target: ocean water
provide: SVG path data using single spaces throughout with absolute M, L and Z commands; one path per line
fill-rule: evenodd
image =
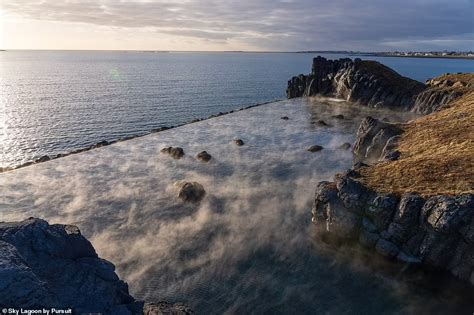
M 0 140 L 2 151 L 0 158 L 0 167 L 15 166 L 45 155 L 55 155 L 86 147 L 104 140 L 113 140 L 128 136 L 147 134 L 151 129 L 185 123 L 197 118 L 204 118 L 210 115 L 269 101 L 284 99 L 287 81 L 294 75 L 310 72 L 313 54 L 297 53 L 183 53 L 48 51 L 0 51 Z M 378 60 L 405 75 L 421 81 L 446 72 L 474 71 L 474 62 L 467 60 L 363 57 Z M 341 55 L 327 55 L 328 58 L 348 57 Z
M 316 184 L 351 166 L 353 154 L 339 147 L 345 142 L 353 142 L 360 122 L 366 115 L 402 122 L 413 117 L 409 114 L 374 109 L 314 98 L 290 100 L 264 105 L 81 153 L 0 174 L 0 221 L 21 220 L 31 216 L 47 219 L 51 223 L 76 224 L 91 241 L 100 256 L 113 262 L 120 277 L 128 282 L 132 294 L 138 298 L 155 301 L 185 302 L 200 314 L 472 314 L 472 289 L 439 281 L 430 285 L 407 282 L 403 278 L 402 265 L 393 269 L 375 255 L 365 255 L 354 248 L 334 249 L 326 246 L 315 237 L 311 219 L 311 208 Z M 207 192 L 200 204 L 183 204 L 177 197 L 176 182 L 181 180 L 201 182 Z M 181 160 L 175 160 L 159 151 L 166 146 L 181 146 L 186 154 Z M 213 156 L 209 163 L 198 162 L 194 156 L 204 149 Z M 312 145 L 322 145 L 324 149 L 313 154 L 305 150 Z M 232 141 L 241 138 L 246 144 L 239 148 Z M 318 126 L 318 120 L 323 120 L 331 126 Z M 335 114 L 345 115 L 345 120 L 335 119 Z

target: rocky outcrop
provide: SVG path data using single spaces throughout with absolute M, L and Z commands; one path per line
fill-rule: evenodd
M 412 110 L 417 113 L 426 114 L 436 111 L 445 105 L 457 99 L 465 94 L 469 89 L 473 89 L 469 82 L 464 82 L 462 74 L 459 78 L 454 75 L 446 75 L 425 81 L 428 88 L 416 96 L 414 106 Z
M 403 131 L 398 125 L 387 122 L 380 121 L 369 116 L 363 120 L 359 127 L 353 150 L 354 155 L 357 161 L 367 162 L 371 163 L 379 161 L 392 160 L 397 156 L 396 145 L 400 135 Z
M 317 188 L 312 212 L 314 222 L 324 234 L 339 241 L 357 241 L 363 246 L 377 252 L 381 255 L 408 264 L 422 265 L 434 270 L 446 270 L 456 277 L 474 284 L 474 195 L 470 194 L 454 196 L 433 196 L 425 199 L 415 193 L 404 194 L 400 196 L 376 193 L 365 186 L 359 181 L 358 167 L 367 167 L 359 163 L 359 166 L 343 174 L 335 176 L 334 182 L 321 182 Z
M 97 314 L 129 315 L 146 313 L 151 315 L 166 314 L 193 314 L 189 308 L 181 304 L 170 304 L 165 302 L 155 303 L 146 303 L 136 300 L 129 294 L 128 285 L 117 277 L 114 265 L 98 256 L 90 242 L 84 237 L 76 226 L 57 224 L 51 225 L 45 221 L 34 217 L 20 222 L 0 222 L 0 308 L 28 309 L 53 308 L 66 310 L 71 309 L 74 314 L 92 313 Z
M 78 228 L 70 225 L 50 225 L 44 220 L 32 218 L 21 222 L 7 223 L 0 223 L 0 307 L 25 308 L 51 307 L 67 309 L 72 307 L 74 312 L 83 313 L 126 314 L 141 314 L 143 302 L 137 301 L 129 294 L 127 284 L 119 279 L 115 272 L 113 264 L 98 257 L 90 242 L 82 236 Z
M 388 107 L 402 109 L 410 109 L 414 103 L 415 96 L 424 90 L 426 86 L 419 82 L 402 76 L 391 69 L 375 61 L 363 61 L 357 58 L 353 61 L 347 58 L 336 60 L 328 60 L 319 56 L 313 59 L 312 72 L 308 75 L 300 75 L 291 79 L 288 83 L 287 94 L 288 98 L 321 95 L 341 98 L 351 102 L 355 102 L 373 107 Z
M 429 80 L 425 84 L 402 76 L 393 70 L 375 61 L 362 60 L 358 58 L 354 60 L 347 58 L 336 60 L 328 60 L 319 56 L 313 59 L 312 72 L 308 75 L 299 74 L 288 81 L 287 94 L 288 98 L 319 95 L 340 98 L 363 105 L 374 107 L 385 107 L 397 109 L 410 110 L 423 114 L 427 114 L 436 111 L 444 105 L 464 95 L 467 91 L 472 90 L 472 83 L 474 79 L 474 74 L 465 74 L 445 75 Z

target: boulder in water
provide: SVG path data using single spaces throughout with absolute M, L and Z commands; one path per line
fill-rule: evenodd
M 312 152 L 318 152 L 322 150 L 323 148 L 322 146 L 318 145 L 314 145 L 310 147 L 307 150 L 307 151 Z
M 234 142 L 237 146 L 243 146 L 244 144 L 243 140 L 239 139 L 235 139 Z
M 203 152 L 198 153 L 196 156 L 197 159 L 203 162 L 209 162 L 209 160 L 213 157 L 210 154 L 205 151 L 201 151 Z
M 183 157 L 185 155 L 183 149 L 179 147 L 166 147 L 161 150 L 161 152 L 169 155 L 175 159 L 179 159 Z
M 178 196 L 182 201 L 195 203 L 201 201 L 204 197 L 206 193 L 204 187 L 200 184 L 196 182 L 178 182 L 177 185 L 179 189 Z

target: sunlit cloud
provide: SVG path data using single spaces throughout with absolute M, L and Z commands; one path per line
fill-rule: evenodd
M 20 0 L 18 1 L 3 1 L 0 6 L 11 19 L 43 21 L 45 23 L 58 22 L 69 24 L 80 23 L 88 30 L 99 27 L 111 28 L 115 34 L 123 34 L 125 29 L 131 29 L 136 33 L 143 34 L 143 29 L 150 29 L 154 32 L 147 38 L 153 41 L 160 39 L 166 44 L 171 37 L 182 41 L 184 37 L 191 41 L 188 46 L 199 50 L 203 46 L 216 45 L 222 49 L 239 47 L 263 50 L 351 49 L 372 50 L 391 48 L 399 41 L 408 41 L 417 47 L 429 49 L 429 47 L 467 49 L 472 48 L 474 30 L 473 21 L 473 2 L 468 0 L 437 0 L 433 1 L 419 0 L 386 1 L 370 0 L 353 1 L 345 0 L 332 1 L 310 0 L 279 1 L 267 0 L 219 1 L 215 0 L 159 1 L 130 0 L 118 1 L 107 0 L 97 1 L 88 1 Z M 439 42 L 454 36 L 458 37 L 453 48 L 453 42 Z M 125 43 L 131 40 L 126 37 L 120 36 Z

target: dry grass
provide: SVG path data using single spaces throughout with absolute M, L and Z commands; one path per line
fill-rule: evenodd
M 441 194 L 454 195 L 465 193 L 474 193 L 474 90 L 459 99 L 451 103 L 442 110 L 415 120 L 402 126 L 404 130 L 398 149 L 401 153 L 401 158 L 397 161 L 380 163 L 372 167 L 364 169 L 362 173 L 363 177 L 362 181 L 370 187 L 377 191 L 387 193 L 392 192 L 398 194 L 409 192 L 416 192 L 424 196 L 429 196 Z M 472 73 L 469 79 L 474 81 Z

